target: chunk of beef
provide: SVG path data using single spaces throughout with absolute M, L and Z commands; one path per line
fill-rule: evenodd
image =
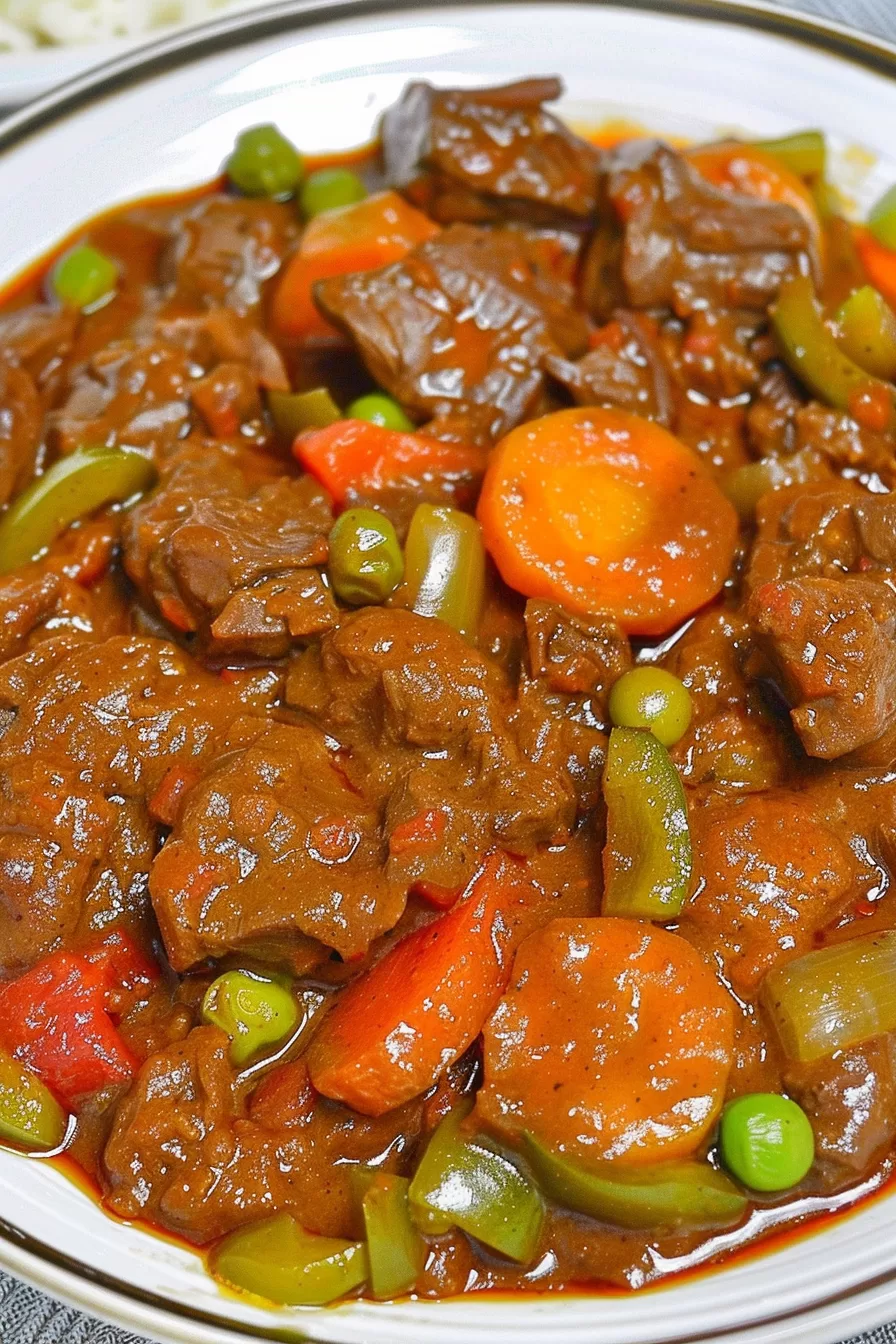
M 385 1160 L 386 1170 L 395 1170 L 420 1133 L 420 1107 L 415 1103 L 374 1121 L 318 1099 L 290 1117 L 268 1119 L 265 1107 L 246 1113 L 245 1089 L 238 1087 L 228 1057 L 228 1039 L 214 1027 L 195 1028 L 185 1040 L 149 1057 L 117 1112 L 103 1158 L 103 1180 L 110 1209 L 124 1218 L 144 1218 L 200 1245 L 242 1225 L 285 1210 L 293 1212 L 307 1230 L 330 1236 L 355 1236 L 351 1184 L 352 1167 Z
M 378 811 L 348 785 L 322 732 L 307 726 L 273 725 L 253 742 L 225 758 L 190 792 L 174 830 L 152 867 L 150 890 L 171 964 L 181 972 L 210 956 L 219 957 L 230 951 L 251 952 L 304 969 L 319 959 L 321 945 L 349 959 L 364 953 L 372 938 L 395 925 L 405 903 L 405 887 L 386 878 L 383 869 L 385 854 Z
M 142 799 L 154 792 L 171 763 L 198 764 L 208 758 L 242 708 L 236 691 L 200 668 L 189 656 L 165 641 L 150 638 L 116 637 L 105 641 L 71 646 L 64 640 L 50 641 L 0 667 L 0 713 L 6 721 L 0 743 L 0 770 L 23 758 L 46 760 L 110 795 Z
M 751 590 L 770 582 L 806 577 L 836 578 L 843 575 L 896 570 L 896 494 L 870 494 L 844 482 L 833 486 L 821 481 L 817 486 L 789 487 L 766 493 L 757 510 L 758 531 L 750 560 L 746 583 Z
M 478 222 L 510 218 L 549 223 L 585 222 L 594 214 L 597 203 L 599 150 L 576 136 L 560 121 L 545 110 L 543 104 L 561 96 L 560 80 L 540 78 L 494 89 L 440 90 L 420 81 L 408 85 L 398 103 L 386 113 L 381 130 L 386 174 L 392 184 L 407 189 L 439 222 Z
M 593 337 L 591 350 L 576 362 L 555 358 L 548 359 L 548 370 L 570 393 L 578 405 L 614 407 L 653 419 L 666 426 L 672 426 L 675 410 L 675 384 L 667 360 L 659 342 L 655 323 L 641 314 L 621 310 Z
M 199 308 L 230 307 L 241 313 L 253 312 L 260 305 L 264 283 L 276 274 L 286 253 L 297 237 L 298 229 L 293 212 L 289 206 L 265 200 L 212 196 L 200 202 L 178 221 L 171 264 L 178 305 Z
M 888 584 L 871 578 L 848 577 L 843 579 L 806 578 L 762 585 L 752 593 L 748 610 L 751 622 L 777 682 L 791 706 L 791 720 L 808 754 L 830 761 L 878 740 L 896 720 L 896 594 Z
M 56 308 L 36 303 L 0 314 L 0 362 L 18 365 L 31 376 L 42 395 L 49 394 L 57 383 L 60 370 L 71 351 L 79 323 L 79 314 L 71 308 Z
M 62 584 L 58 576 L 35 565 L 0 578 L 0 664 L 24 651 L 28 639 L 32 632 L 57 611 Z
M 31 376 L 23 369 L 3 362 L 0 357 L 0 505 L 5 504 L 15 492 L 23 487 L 33 475 L 43 436 L 43 411 L 38 393 Z
M 796 793 L 780 792 L 751 795 L 745 798 L 691 809 L 690 822 L 695 855 L 696 887 L 680 916 L 679 931 L 709 956 L 721 959 L 726 975 L 740 995 L 752 995 L 767 972 L 812 948 L 815 934 L 827 925 L 851 899 L 857 869 L 849 844 L 809 802 Z
M 816 1166 L 812 1178 L 824 1193 L 829 1193 L 854 1181 L 869 1170 L 890 1147 L 896 1134 L 896 1064 L 892 1037 L 878 1037 L 809 1065 L 790 1065 L 785 1079 L 788 1092 L 801 1106 L 809 1117 L 815 1138 Z
M 191 316 L 164 314 L 154 321 L 153 336 L 164 343 L 181 347 L 200 368 L 208 370 L 221 362 L 242 364 L 253 375 L 257 386 L 276 391 L 290 391 L 290 382 L 282 357 L 271 339 L 247 316 L 224 306 Z
M 400 610 L 371 608 L 350 617 L 294 663 L 287 682 L 286 702 L 304 711 L 352 752 L 350 764 L 369 792 L 387 805 L 387 828 L 391 836 L 389 872 L 397 881 L 425 881 L 453 888 L 465 885 L 485 851 L 498 843 L 520 854 L 570 831 L 577 807 L 570 774 L 524 753 L 515 735 L 513 702 L 500 671 L 444 623 Z M 431 838 L 421 844 L 407 839 L 421 827 Z
M 728 192 L 710 185 L 674 149 L 653 141 L 633 141 L 619 147 L 603 164 L 606 196 L 624 225 L 620 267 L 629 305 L 639 308 L 671 307 L 682 316 L 706 305 L 726 309 L 764 310 L 775 296 L 783 279 L 794 272 L 811 247 L 808 225 L 792 207 Z M 590 307 L 600 314 L 604 300 L 599 294 L 592 303 L 586 293 Z
M 298 569 L 281 577 L 264 580 L 253 587 L 238 589 L 229 599 L 210 627 L 210 637 L 216 653 L 278 659 L 286 654 L 294 640 L 306 640 L 334 629 L 339 613 L 329 589 L 317 569 Z
M 308 573 L 309 567 L 325 563 L 332 515 L 326 495 L 311 477 L 257 480 L 238 457 L 215 445 L 188 442 L 172 455 L 161 472 L 157 489 L 129 513 L 124 530 L 124 565 L 132 580 L 177 628 L 202 632 L 215 651 L 219 634 L 222 653 L 240 651 L 270 657 L 270 644 L 283 636 L 283 584 L 268 585 L 268 580 L 300 574 L 312 600 L 316 597 L 322 626 L 332 623 L 333 605 Z M 224 612 L 240 593 L 247 593 L 225 617 Z
M 532 676 L 544 680 L 550 690 L 575 695 L 606 696 L 613 683 L 632 665 L 630 641 L 612 616 L 584 618 L 567 611 L 556 603 L 531 599 L 526 605 L 525 620 L 529 665 Z
M 577 355 L 588 344 L 584 319 L 558 298 L 556 281 L 541 273 L 522 236 L 510 230 L 487 231 L 457 224 L 414 250 L 402 261 L 378 270 L 324 280 L 315 287 L 315 298 L 326 315 L 351 335 L 375 381 L 420 419 L 432 418 L 434 432 L 448 432 L 462 421 L 464 437 L 482 441 L 497 438 L 533 413 L 544 391 L 544 368 L 549 355 Z
M 764 381 L 759 399 L 749 408 L 748 421 L 752 444 L 760 456 L 776 456 L 813 453 L 836 472 L 846 469 L 860 474 L 876 485 L 881 482 L 890 489 L 896 484 L 896 438 L 890 430 L 878 432 L 861 426 L 848 414 L 813 401 L 806 404 L 778 374 L 774 383 L 770 378 Z

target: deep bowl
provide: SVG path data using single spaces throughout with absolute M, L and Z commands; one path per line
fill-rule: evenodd
M 497 83 L 527 74 L 558 73 L 566 82 L 565 116 L 577 123 L 622 116 L 668 134 L 707 137 L 732 129 L 769 137 L 805 125 L 820 125 L 830 136 L 834 177 L 861 210 L 896 178 L 896 49 L 759 4 L 630 0 L 628 4 L 546 3 L 434 5 L 299 0 L 170 37 L 88 74 L 39 101 L 0 128 L 0 189 L 5 205 L 0 231 L 0 284 L 10 279 L 87 217 L 129 199 L 191 186 L 214 176 L 240 128 L 272 119 L 309 152 L 347 148 L 370 140 L 379 115 L 411 75 L 449 84 Z M 696 1344 L 700 1341 L 834 1341 L 896 1315 L 896 1190 L 769 1252 L 742 1257 L 726 1267 L 630 1295 L 575 1295 L 392 1304 L 352 1303 L 331 1309 L 271 1313 L 224 1296 L 190 1252 L 110 1219 L 50 1164 L 0 1152 L 0 1265 L 90 1312 L 171 1344 L 231 1344 L 260 1337 L 311 1338 L 348 1344 L 511 1344 L 547 1340 L 564 1344 Z

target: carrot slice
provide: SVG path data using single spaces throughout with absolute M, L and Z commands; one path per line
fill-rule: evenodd
M 555 600 L 581 614 L 612 613 L 629 634 L 663 634 L 718 594 L 732 564 L 738 529 L 736 512 L 704 470 L 694 453 L 658 425 L 622 411 L 580 408 L 556 412 L 515 429 L 498 444 L 485 477 L 478 512 L 486 545 L 506 583 L 527 596 Z
M 822 244 L 822 227 L 812 193 L 803 181 L 772 154 L 757 147 L 736 142 L 726 142 L 717 145 L 703 146 L 688 150 L 686 157 L 705 180 L 718 187 L 758 199 L 789 205 L 804 218 L 810 229 L 814 245 L 820 253 Z
M 854 233 L 856 248 L 869 281 L 887 301 L 890 305 L 896 308 L 896 250 L 891 249 L 882 244 L 865 228 L 856 228 Z
M 292 450 L 303 467 L 327 488 L 338 505 L 344 505 L 350 497 L 367 497 L 391 486 L 423 487 L 435 484 L 457 504 L 471 498 L 484 467 L 484 456 L 481 449 L 463 444 L 444 441 L 423 434 L 392 430 L 362 420 L 343 420 L 323 429 L 299 435 Z
M 321 1093 L 368 1115 L 381 1115 L 425 1091 L 475 1039 L 504 989 L 509 973 L 511 932 L 502 910 L 508 899 L 504 855 L 493 855 L 466 895 L 451 911 L 401 940 L 374 967 L 349 985 L 326 1016 L 306 1055 L 313 1086 Z
M 692 1154 L 712 1127 L 722 1105 L 733 1053 L 734 1005 L 708 963 L 684 938 L 646 923 L 619 918 L 556 919 L 527 939 L 517 951 L 511 986 L 484 1030 L 484 1082 L 476 1105 L 487 1124 L 513 1142 L 529 1131 L 548 1147 L 591 1165 L 605 1160 L 632 1166 Z
M 414 247 L 439 231 L 439 226 L 393 191 L 385 191 L 348 206 L 316 215 L 305 228 L 298 251 L 284 272 L 274 296 L 272 312 L 273 325 L 281 334 L 303 339 L 334 335 L 334 330 L 317 310 L 313 300 L 313 285 L 318 281 L 333 276 L 379 268 L 402 258 Z

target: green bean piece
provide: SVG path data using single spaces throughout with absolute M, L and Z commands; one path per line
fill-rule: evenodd
M 88 311 L 104 303 L 115 294 L 119 277 L 119 268 L 116 262 L 97 249 L 88 244 L 80 244 L 61 257 L 52 270 L 50 283 L 53 291 L 60 301 L 70 307 Z
M 308 219 L 331 210 L 354 204 L 364 199 L 369 194 L 359 175 L 346 168 L 332 167 L 317 170 L 309 174 L 305 181 L 300 194 L 300 204 L 303 215 Z
M 399 405 L 391 398 L 381 393 L 371 393 L 356 399 L 350 404 L 345 413 L 346 418 L 364 420 L 385 428 L 401 431 L 413 431 L 415 427 Z
M 647 729 L 666 747 L 672 746 L 683 737 L 690 723 L 692 711 L 690 694 L 679 679 L 662 668 L 649 666 L 634 667 L 618 678 L 611 689 L 608 705 L 611 720 L 616 726 Z
M 442 619 L 472 641 L 476 638 L 484 604 L 485 588 L 485 551 L 479 525 L 473 517 L 449 507 L 421 503 L 413 514 L 405 546 L 405 584 L 404 595 L 407 605 L 418 614 Z
M 369 508 L 354 508 L 340 515 L 330 532 L 328 541 L 329 551 L 328 571 L 333 591 L 341 600 L 351 605 L 377 604 L 386 600 L 401 582 L 404 572 L 404 558 L 394 527 L 384 514 Z
M 362 1285 L 369 1276 L 368 1255 L 363 1243 L 309 1234 L 288 1214 L 284 1213 L 233 1232 L 216 1247 L 209 1262 L 212 1274 L 230 1286 L 247 1291 L 276 1304 L 294 1306 L 321 1306 L 344 1296 Z
M 24 1067 L 6 1051 L 0 1050 L 0 1143 L 8 1143 L 27 1150 L 47 1152 L 59 1148 L 65 1137 L 69 1119 L 52 1094 L 37 1075 Z
M 870 285 L 865 285 L 847 298 L 838 311 L 837 322 L 839 330 L 838 343 L 843 351 L 863 369 L 876 377 L 892 382 L 896 376 L 896 315 L 881 294 Z
M 370 1279 L 373 1295 L 382 1300 L 397 1298 L 413 1290 L 422 1271 L 426 1257 L 426 1244 L 411 1220 L 408 1197 L 409 1181 L 399 1176 L 386 1173 L 374 1173 L 363 1198 L 362 1205 L 370 1267 Z
M 804 178 L 813 179 L 823 178 L 826 172 L 827 150 L 824 134 L 818 130 L 805 130 L 780 137 L 754 142 L 757 148 L 771 154 L 796 175 Z
M 604 890 L 602 909 L 603 915 L 662 920 L 674 919 L 680 912 L 689 892 L 693 862 L 686 801 L 679 775 L 666 750 L 652 733 L 624 726 L 611 729 L 603 780 L 603 787 L 607 810 L 607 836 L 603 854 Z
M 544 1193 L 561 1206 L 616 1226 L 634 1230 L 715 1227 L 731 1225 L 739 1221 L 746 1209 L 747 1199 L 725 1175 L 704 1162 L 685 1160 L 664 1162 L 627 1170 L 606 1162 L 588 1170 L 551 1151 L 528 1133 L 524 1138 L 524 1151 Z
M 757 1093 L 739 1097 L 724 1108 L 720 1124 L 720 1154 L 727 1169 L 748 1188 L 762 1192 L 780 1192 L 799 1184 L 813 1165 L 815 1145 L 814 1134 L 809 1119 L 797 1103 L 782 1095 L 770 1093 Z
M 34 559 L 71 524 L 111 502 L 126 502 L 147 489 L 157 477 L 154 465 L 138 453 L 103 447 L 81 448 L 57 461 L 11 502 L 0 522 L 0 573 L 6 573 Z
M 343 418 L 342 414 L 326 387 L 321 387 L 302 393 L 289 393 L 269 391 L 267 395 L 268 406 L 277 432 L 286 439 L 294 440 L 298 434 L 313 429 L 325 428 Z
M 871 234 L 884 246 L 896 250 L 896 184 L 880 198 L 872 208 L 868 217 L 868 228 Z
M 238 136 L 234 149 L 226 165 L 226 172 L 230 183 L 246 196 L 280 199 L 292 196 L 304 177 L 304 163 L 302 157 L 291 142 L 274 125 L 266 124 L 247 129 Z
M 209 986 L 202 1003 L 202 1018 L 208 1024 L 217 1026 L 227 1033 L 231 1041 L 231 1060 L 238 1065 L 242 1064 L 268 1046 L 279 1043 L 295 1029 L 299 1020 L 299 1008 L 291 992 L 280 983 L 245 971 L 237 970 L 223 973 Z
M 461 1127 L 471 1108 L 467 1103 L 456 1108 L 441 1122 L 429 1142 L 409 1187 L 410 1214 L 421 1229 L 437 1234 L 455 1226 L 516 1262 L 530 1263 L 535 1253 L 544 1217 L 544 1204 L 538 1191 L 514 1164 L 477 1136 L 467 1137 Z
M 892 408 L 893 389 L 887 384 L 871 376 L 840 349 L 832 333 L 826 325 L 817 306 L 811 280 L 799 274 L 784 282 L 777 302 L 771 310 L 772 324 L 786 363 L 810 390 L 833 407 L 855 414 L 858 397 L 878 391 Z

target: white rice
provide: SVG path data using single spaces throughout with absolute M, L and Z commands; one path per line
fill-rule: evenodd
M 0 52 L 15 52 L 47 44 L 75 45 L 121 38 L 135 38 L 163 27 L 200 22 L 231 6 L 243 8 L 263 0 L 0 0 Z

